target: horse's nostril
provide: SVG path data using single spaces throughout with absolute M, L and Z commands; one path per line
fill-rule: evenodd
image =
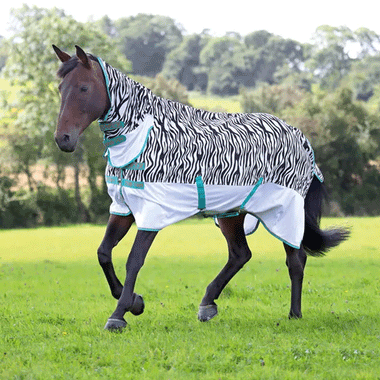
M 63 136 L 63 140 L 62 138 L 63 142 L 69 142 L 70 140 L 70 136 L 66 134 L 64 135 Z

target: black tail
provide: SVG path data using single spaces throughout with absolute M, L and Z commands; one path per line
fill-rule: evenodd
M 325 185 L 319 181 L 315 175 L 306 196 L 305 203 L 305 230 L 302 244 L 307 254 L 313 256 L 322 256 L 331 248 L 335 247 L 348 238 L 350 234 L 350 230 L 342 227 L 325 230 L 320 230 L 320 222 L 322 210 L 322 202 L 327 196 Z

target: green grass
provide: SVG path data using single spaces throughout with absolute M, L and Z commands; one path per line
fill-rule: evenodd
M 215 112 L 224 112 L 237 113 L 242 112 L 240 103 L 239 96 L 223 97 L 212 95 L 214 96 L 203 95 L 196 92 L 189 92 L 189 101 L 193 107 Z
M 169 227 L 158 234 L 138 279 L 136 291 L 144 295 L 146 306 L 145 313 L 138 317 L 127 315 L 128 327 L 121 333 L 110 333 L 102 328 L 115 307 L 96 257 L 96 250 L 104 232 L 104 226 L 86 226 L 0 231 L 0 379 L 278 379 L 380 379 L 380 279 L 380 261 L 377 235 L 380 228 L 380 218 L 357 218 L 346 221 L 353 228 L 352 238 L 323 258 L 309 258 L 305 276 L 303 303 L 304 319 L 288 321 L 289 301 L 289 282 L 282 245 L 262 228 L 248 238 L 254 257 L 230 283 L 218 301 L 220 315 L 208 323 L 199 323 L 195 316 L 205 288 L 226 262 L 226 247 L 219 230 L 208 220 L 191 220 Z M 116 270 L 123 277 L 126 258 L 134 235 L 132 230 L 113 252 Z M 325 224 L 346 224 L 344 219 L 326 219 Z

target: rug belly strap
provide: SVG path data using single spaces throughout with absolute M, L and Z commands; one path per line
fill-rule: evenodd
M 202 210 L 206 208 L 206 202 L 204 185 L 203 180 L 201 176 L 197 176 L 195 180 L 196 180 L 197 189 L 198 193 L 198 209 Z

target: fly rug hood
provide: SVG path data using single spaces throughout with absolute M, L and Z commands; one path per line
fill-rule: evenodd
M 229 281 L 252 256 L 245 236 L 255 231 L 260 223 L 284 244 L 291 283 L 291 295 L 290 318 L 300 318 L 303 275 L 307 254 L 318 257 L 350 236 L 348 229 L 338 228 L 322 231 L 319 226 L 322 201 L 325 192 L 322 173 L 316 164 L 312 147 L 302 132 L 274 116 L 266 114 L 239 114 L 207 112 L 156 96 L 149 89 L 134 81 L 99 58 L 86 53 L 76 45 L 76 55 L 72 56 L 53 46 L 62 64 L 58 71 L 60 79 L 61 107 L 54 139 L 62 151 L 74 152 L 80 134 L 97 118 L 104 134 L 105 156 L 107 161 L 105 178 L 111 199 L 110 216 L 104 238 L 98 250 L 98 257 L 113 295 L 118 301 L 116 309 L 104 327 L 109 330 L 122 329 L 127 325 L 124 316 L 127 311 L 137 316 L 145 310 L 142 297 L 134 292 L 136 279 L 155 236 L 164 227 L 199 213 L 213 218 L 227 241 L 229 251 L 227 264 L 209 285 L 199 307 L 198 318 L 202 321 L 211 320 L 217 313 L 216 300 Z M 134 222 L 137 226 L 137 234 L 127 261 L 127 274 L 123 286 L 115 274 L 111 258 L 112 249 L 125 235 Z

